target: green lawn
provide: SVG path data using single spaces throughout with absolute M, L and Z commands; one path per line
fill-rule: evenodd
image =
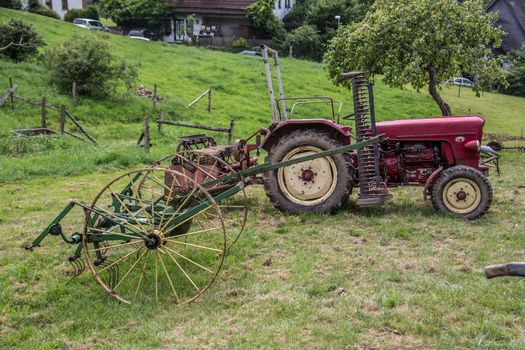
M 169 127 L 164 135 L 159 135 L 153 126 L 151 155 L 135 146 L 144 114 L 155 118 L 149 100 L 122 92 L 119 96 L 102 101 L 81 97 L 79 106 L 71 107 L 71 99 L 48 84 L 45 68 L 35 63 L 16 64 L 0 59 L 0 90 L 6 89 L 9 76 L 19 85 L 18 95 L 35 99 L 45 95 L 51 104 L 65 104 L 101 144 L 97 148 L 68 138 L 25 140 L 9 136 L 12 129 L 39 126 L 39 109 L 18 102 L 13 110 L 8 103 L 0 112 L 0 349 L 76 349 L 267 348 L 450 349 L 454 348 L 525 349 L 525 309 L 522 304 L 525 287 L 520 279 L 485 280 L 481 269 L 488 264 L 524 260 L 525 233 L 525 153 L 504 152 L 501 176 L 490 176 L 495 195 L 491 212 L 478 222 L 467 222 L 434 213 L 431 204 L 423 202 L 420 188 L 394 189 L 393 198 L 385 207 L 369 210 L 356 208 L 354 199 L 337 215 L 312 215 L 284 216 L 272 207 L 259 186 L 248 188 L 249 218 L 245 233 L 228 254 L 218 279 L 198 301 L 179 307 L 169 302 L 126 305 L 117 303 L 107 296 L 88 272 L 69 283 L 67 258 L 72 248 L 52 236 L 33 252 L 22 250 L 70 200 L 91 201 L 105 184 L 126 170 L 135 169 L 175 150 L 178 136 L 195 131 Z M 256 58 L 182 46 L 137 41 L 108 34 L 115 51 L 140 66 L 140 83 L 150 88 L 156 83 L 164 100 L 160 105 L 172 119 L 226 127 L 233 116 L 236 122 L 235 136 L 240 138 L 268 124 L 271 117 L 261 61 Z M 465 88 L 457 98 L 457 88 L 445 88 L 444 94 L 456 114 L 482 114 L 487 120 L 485 131 L 520 136 L 524 119 L 525 99 L 490 93 L 477 98 Z M 331 84 L 322 65 L 291 59 L 281 60 L 287 96 L 329 95 L 344 102 L 343 114 L 353 109 L 348 92 Z M 389 88 L 377 80 L 375 90 L 378 119 L 383 120 L 438 115 L 438 109 L 428 94 Z M 94 35 L 70 24 L 24 13 L 0 9 L 0 22 L 17 16 L 33 24 L 50 46 L 75 34 Z M 214 88 L 213 112 L 207 113 L 204 103 L 188 110 L 184 107 L 212 84 Z M 58 128 L 58 113 L 50 113 L 51 128 Z M 81 217 L 66 223 L 81 231 Z M 310 110 L 307 115 L 326 116 L 326 110 Z M 224 135 L 213 135 L 224 142 Z

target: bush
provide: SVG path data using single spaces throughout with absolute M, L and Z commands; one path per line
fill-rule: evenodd
M 315 61 L 321 61 L 323 56 L 323 45 L 319 34 L 315 26 L 309 25 L 303 25 L 287 35 L 285 42 L 283 46 L 286 50 L 289 46 L 293 46 L 293 57 L 298 58 L 307 59 Z
M 44 46 L 45 43 L 40 36 L 31 25 L 27 24 L 20 20 L 12 19 L 6 24 L 0 24 L 0 54 L 8 57 L 15 62 L 19 62 L 37 54 L 38 52 L 38 48 Z
M 18 10 L 22 9 L 22 5 L 20 0 L 0 0 L 0 7 L 8 8 Z
M 74 19 L 79 18 L 86 18 L 98 20 L 99 18 L 99 14 L 98 9 L 95 5 L 91 5 L 83 9 L 72 9 L 68 11 L 67 12 L 64 17 L 64 20 L 68 22 L 73 22 Z
M 30 12 L 44 16 L 51 17 L 51 18 L 60 19 L 60 17 L 55 11 L 50 8 L 49 8 L 46 6 L 39 6 L 37 7 L 29 10 Z
M 233 40 L 230 45 L 233 49 L 238 50 L 240 51 L 249 49 L 250 47 L 250 46 L 247 40 L 243 38 L 239 38 L 234 40 Z
M 281 39 L 285 34 L 284 24 L 277 18 L 273 12 L 274 6 L 274 0 L 258 0 L 246 8 L 248 18 L 249 18 L 259 35 Z
M 76 35 L 68 40 L 45 52 L 44 61 L 50 72 L 52 82 L 64 91 L 69 91 L 74 81 L 77 85 L 77 93 L 84 95 L 103 97 L 114 94 L 118 85 L 123 82 L 129 90 L 138 75 L 137 69 L 111 52 L 109 42 L 102 37 L 95 35 L 80 36 Z

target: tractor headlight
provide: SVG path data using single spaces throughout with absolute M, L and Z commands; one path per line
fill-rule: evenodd
M 479 140 L 473 140 L 466 143 L 465 144 L 465 148 L 468 150 L 473 151 L 480 152 L 481 149 L 481 145 Z

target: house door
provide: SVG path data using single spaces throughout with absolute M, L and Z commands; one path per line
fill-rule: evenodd
M 176 19 L 175 22 L 175 40 L 178 41 L 184 41 L 185 39 L 185 20 L 183 19 Z

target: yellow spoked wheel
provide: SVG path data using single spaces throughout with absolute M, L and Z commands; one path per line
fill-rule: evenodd
M 117 300 L 124 302 L 168 301 L 180 304 L 194 301 L 213 283 L 222 265 L 226 251 L 226 234 L 220 208 L 207 190 L 185 175 L 169 169 L 151 168 L 127 173 L 118 177 L 103 188 L 93 201 L 86 217 L 84 232 L 84 253 L 89 268 L 102 288 Z M 193 184 L 189 189 L 182 188 L 181 181 Z M 174 181 L 165 181 L 168 177 Z
M 184 174 L 194 182 L 184 184 L 187 188 L 193 183 L 197 183 L 204 186 L 207 191 L 212 195 L 229 188 L 240 181 L 245 181 L 242 176 L 228 182 L 221 182 L 206 186 L 205 183 L 230 174 L 235 172 L 232 166 L 224 160 L 214 155 L 201 150 L 193 150 L 176 153 L 158 160 L 154 165 L 172 169 Z M 226 233 L 227 250 L 238 240 L 244 229 L 248 215 L 247 198 L 244 187 L 240 192 L 235 195 L 224 200 L 217 204 L 221 211 L 223 221 Z
M 278 169 L 278 176 L 279 186 L 287 198 L 295 203 L 306 206 L 313 206 L 323 202 L 332 194 L 335 189 L 337 182 L 337 168 L 334 161 L 331 157 L 325 157 L 304 162 Z M 302 146 L 294 149 L 285 155 L 283 161 L 290 160 L 318 153 L 323 151 L 317 147 L 309 146 Z

